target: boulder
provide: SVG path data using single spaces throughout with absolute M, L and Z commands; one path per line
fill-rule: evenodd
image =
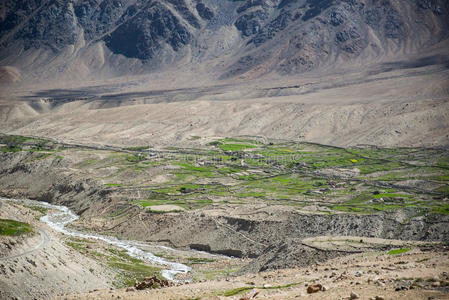
M 154 277 L 147 277 L 142 281 L 141 282 L 137 281 L 136 282 L 134 286 L 137 290 L 151 289 L 155 288 L 159 288 L 163 287 L 170 286 L 170 284 L 167 280 L 156 278 L 158 277 L 152 276 Z
M 307 292 L 308 294 L 315 293 L 321 290 L 322 289 L 322 285 L 320 284 L 313 284 L 315 285 L 311 285 L 307 287 Z

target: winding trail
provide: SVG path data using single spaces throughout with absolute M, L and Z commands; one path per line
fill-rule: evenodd
M 39 250 L 40 250 L 47 245 L 50 239 L 49 238 L 48 234 L 45 230 L 39 229 L 38 228 L 41 238 L 41 239 L 40 243 L 31 249 L 28 250 L 21 253 L 4 257 L 0 257 L 0 261 L 17 258 L 19 257 L 26 256 Z M 0 199 L 1 200 L 3 200 L 4 199 Z

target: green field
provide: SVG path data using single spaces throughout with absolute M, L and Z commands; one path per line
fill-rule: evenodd
M 30 224 L 25 223 L 13 220 L 5 219 L 0 219 L 0 235 L 7 236 L 17 236 L 29 233 L 33 230 Z
M 127 147 L 120 151 L 73 148 L 62 149 L 50 141 L 17 136 L 2 136 L 1 140 L 5 145 L 2 151 L 29 151 L 28 162 L 52 160 L 58 163 L 69 162 L 72 169 L 91 174 L 92 179 L 102 182 L 106 189 L 112 189 L 119 194 L 121 190 L 131 189 L 140 191 L 140 199 L 129 202 L 144 209 L 150 206 L 168 204 L 177 205 L 185 209 L 197 209 L 208 205 L 224 203 L 237 204 L 260 202 L 293 206 L 301 209 L 310 205 L 318 205 L 320 211 L 328 213 L 349 213 L 368 214 L 401 209 L 411 210 L 417 215 L 425 213 L 449 214 L 449 151 L 444 149 L 422 148 L 385 148 L 370 146 L 344 148 L 305 142 L 279 141 L 267 141 L 263 143 L 258 139 L 249 137 L 225 138 L 213 141 L 199 149 L 172 148 L 156 151 L 146 146 Z M 70 157 L 76 157 L 75 163 L 70 161 Z

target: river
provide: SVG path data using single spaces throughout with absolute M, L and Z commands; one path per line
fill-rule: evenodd
M 115 246 L 126 250 L 129 255 L 135 258 L 141 259 L 149 263 L 164 266 L 167 268 L 161 272 L 163 277 L 172 281 L 177 281 L 175 278 L 177 274 L 190 272 L 191 268 L 183 264 L 169 261 L 159 257 L 148 251 L 142 250 L 147 244 L 134 241 L 125 240 L 121 240 L 114 237 L 93 233 L 82 232 L 66 228 L 67 225 L 80 218 L 67 207 L 49 204 L 49 203 L 26 199 L 12 199 L 0 197 L 0 201 L 11 201 L 26 204 L 24 205 L 44 207 L 48 209 L 48 213 L 39 220 L 45 223 L 56 231 L 66 235 L 86 239 L 91 239 L 100 240 Z

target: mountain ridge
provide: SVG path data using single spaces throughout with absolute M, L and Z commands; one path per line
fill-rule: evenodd
M 145 74 L 170 68 L 182 67 L 199 70 L 215 80 L 244 77 L 253 78 L 275 74 L 280 76 L 293 75 L 320 69 L 334 69 L 342 66 L 366 64 L 388 59 L 393 60 L 408 54 L 425 53 L 425 49 L 447 39 L 449 24 L 449 4 L 439 0 L 409 0 L 405 1 L 383 0 L 292 0 L 248 0 L 244 1 L 190 0 L 134 1 L 114 0 L 75 0 L 71 1 L 49 0 L 17 1 L 7 0 L 0 7 L 0 66 L 19 69 L 23 80 L 47 80 L 53 78 L 108 78 L 125 75 Z

